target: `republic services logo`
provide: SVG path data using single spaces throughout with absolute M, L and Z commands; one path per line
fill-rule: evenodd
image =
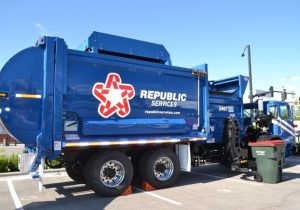
M 135 91 L 133 86 L 129 84 L 122 83 L 120 75 L 116 73 L 108 73 L 105 83 L 96 83 L 94 84 L 92 92 L 95 98 L 96 98 L 101 102 L 98 108 L 98 112 L 103 118 L 107 118 L 111 116 L 116 112 L 120 117 L 124 118 L 129 114 L 131 110 L 129 102 L 135 95 Z

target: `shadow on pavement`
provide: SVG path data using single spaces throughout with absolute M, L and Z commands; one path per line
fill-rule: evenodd
M 43 199 L 48 201 L 33 201 L 25 206 L 24 204 L 24 209 L 37 210 L 50 210 L 81 209 L 102 209 L 106 207 L 116 198 L 114 197 L 103 197 L 99 196 L 89 189 L 86 185 L 82 184 L 78 184 L 72 181 L 65 182 L 61 182 L 50 184 L 45 184 L 46 191 L 52 189 L 56 193 L 51 192 L 50 195 L 43 195 Z M 207 183 L 216 181 L 238 175 L 238 173 L 231 172 L 230 170 L 218 164 L 214 164 L 210 165 L 204 165 L 193 169 L 193 173 L 185 172 L 181 172 L 177 182 L 173 187 L 183 186 L 192 184 L 203 183 Z M 141 181 L 138 176 L 133 182 L 133 186 L 141 188 Z M 141 193 L 137 190 L 133 189 L 134 194 Z M 204 174 L 210 174 L 208 175 L 202 175 Z
M 44 186 L 46 190 L 53 189 L 58 195 L 54 198 L 48 200 L 50 201 L 36 201 L 23 206 L 24 210 L 62 210 L 69 209 L 73 210 L 78 209 L 103 209 L 116 198 L 112 197 L 101 197 L 96 194 L 83 184 L 78 184 L 72 181 L 68 182 L 63 182 L 51 184 L 45 184 Z
M 300 156 L 291 156 L 289 157 L 288 157 L 285 159 L 284 168 L 288 168 L 293 167 L 299 165 L 300 165 Z
M 115 199 L 115 197 L 101 197 L 96 194 L 83 184 L 78 184 L 72 181 L 62 182 L 50 184 L 45 184 L 44 187 L 49 190 L 54 188 L 55 196 L 53 196 L 53 190 L 51 196 L 45 197 L 43 198 L 49 201 L 34 201 L 24 206 L 24 209 L 52 210 L 62 209 L 60 210 L 71 209 L 73 210 L 78 209 L 103 209 Z M 242 174 L 238 172 L 232 172 L 227 168 L 221 165 L 217 164 L 211 164 L 209 165 L 205 165 L 192 169 L 192 173 L 186 172 L 181 172 L 177 182 L 173 187 L 178 187 L 192 184 L 203 183 L 209 183 L 220 180 L 234 177 L 236 178 L 233 179 L 255 182 L 252 175 L 243 175 L 237 178 L 235 177 Z M 284 182 L 300 178 L 300 174 L 289 172 L 283 172 Z M 293 160 L 287 159 L 285 167 L 292 167 L 300 164 L 300 157 L 298 158 L 293 158 Z M 133 181 L 133 186 L 140 187 L 141 180 L 137 178 Z M 133 190 L 135 194 L 140 193 L 136 190 Z
M 192 168 L 192 173 L 186 172 L 181 172 L 177 182 L 176 182 L 175 186 L 182 186 L 191 184 L 204 183 L 208 183 L 224 179 L 233 177 L 238 175 L 241 173 L 229 171 L 231 170 L 227 168 L 226 167 L 219 164 L 210 164 L 208 165 L 204 165 L 194 168 Z
M 281 182 L 285 182 L 296 179 L 300 179 L 300 174 L 298 173 L 288 172 L 284 172 L 283 175 L 283 181 Z

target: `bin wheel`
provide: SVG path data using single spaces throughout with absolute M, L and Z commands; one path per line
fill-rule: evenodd
M 254 176 L 255 181 L 260 182 L 264 181 L 263 180 L 263 179 L 261 175 L 261 174 L 258 173 L 255 175 Z
M 99 195 L 106 196 L 117 196 L 124 192 L 128 188 L 132 181 L 133 175 L 133 169 L 132 164 L 128 157 L 123 153 L 119 151 L 108 151 L 101 153 L 97 153 L 91 157 L 87 164 L 85 176 L 87 185 Z
M 178 177 L 180 168 L 179 160 L 175 153 L 171 150 L 166 148 L 160 148 L 155 150 L 151 150 L 145 153 L 142 157 L 139 163 L 139 172 L 142 180 L 148 182 L 152 186 L 157 189 L 161 189 L 169 187 L 173 185 L 176 181 Z
M 65 167 L 66 171 L 66 172 L 71 179 L 80 184 L 85 183 L 85 179 L 82 173 L 82 169 L 81 171 L 80 167 L 78 163 L 67 163 Z

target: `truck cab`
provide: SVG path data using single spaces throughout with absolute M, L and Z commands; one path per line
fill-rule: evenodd
M 267 135 L 273 138 L 280 138 L 286 142 L 286 156 L 292 155 L 295 147 L 295 133 L 293 123 L 293 117 L 291 108 L 288 102 L 284 101 L 271 100 L 267 101 L 262 101 L 262 109 L 260 112 L 258 106 L 258 102 L 250 103 L 244 103 L 244 124 L 246 128 L 255 127 L 256 135 L 256 140 L 262 140 L 261 136 L 265 136 Z M 254 120 L 256 122 L 263 122 L 264 126 L 260 125 L 261 126 L 253 125 Z

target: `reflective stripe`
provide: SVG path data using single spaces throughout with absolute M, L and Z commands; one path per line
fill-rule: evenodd
M 276 120 L 272 119 L 272 123 L 278 126 L 282 129 L 287 132 L 291 135 L 295 137 L 294 131 L 292 131 L 288 128 L 286 127 L 282 124 L 279 124 L 281 123 Z
M 294 127 L 287 122 L 288 121 L 283 120 L 280 118 L 278 118 L 279 121 L 284 124 L 293 131 L 294 131 Z
M 272 118 L 272 123 L 278 125 L 279 123 L 277 120 L 273 119 Z
M 101 146 L 118 145 L 124 145 L 143 144 L 152 144 L 171 143 L 178 143 L 182 141 L 179 139 L 160 139 L 154 140 L 140 139 L 142 140 L 126 141 L 107 141 L 99 142 L 101 141 L 93 142 L 69 142 L 65 143 L 66 148 L 67 147 L 88 146 Z M 206 138 L 190 138 L 192 139 L 188 139 L 188 141 L 195 141 L 206 140 Z
M 285 131 L 289 133 L 290 135 L 295 136 L 294 132 L 289 129 L 283 125 L 280 125 L 281 128 Z
M 7 97 L 7 93 L 0 93 L 0 97 Z
M 145 140 L 142 140 L 138 141 L 138 144 L 146 144 L 148 142 Z
M 15 97 L 18 98 L 41 98 L 43 97 L 39 94 L 15 94 Z
M 197 141 L 206 140 L 206 138 L 198 137 L 200 138 L 191 138 L 187 140 L 189 141 Z

